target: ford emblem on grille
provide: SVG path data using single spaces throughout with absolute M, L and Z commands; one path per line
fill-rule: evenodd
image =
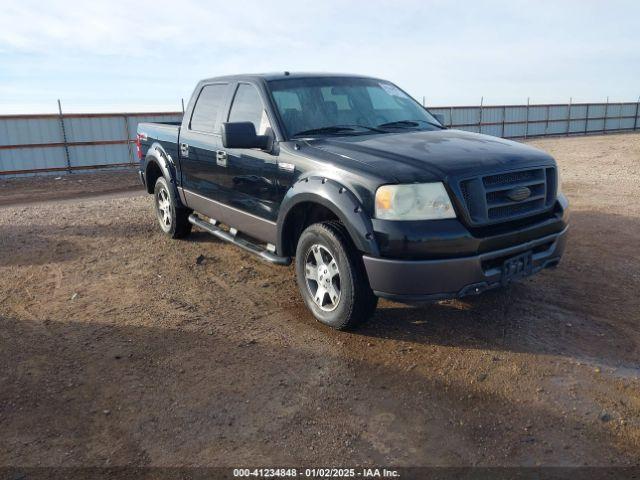
M 507 192 L 506 195 L 509 199 L 515 202 L 523 201 L 531 196 L 531 190 L 527 187 L 517 187 Z

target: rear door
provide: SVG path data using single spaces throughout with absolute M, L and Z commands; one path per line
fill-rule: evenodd
M 218 155 L 217 168 L 218 172 L 216 178 L 220 181 L 226 203 L 243 211 L 270 221 L 275 221 L 277 217 L 277 188 L 276 184 L 277 174 L 277 155 L 258 149 L 223 149 L 223 153 Z M 250 83 L 238 83 L 236 87 L 228 116 L 226 122 L 252 122 L 258 135 L 271 134 L 271 124 L 265 104 L 258 89 Z
M 181 184 L 188 205 L 205 214 L 207 209 L 202 201 L 203 198 L 224 201 L 220 186 L 221 182 L 216 165 L 217 152 L 221 150 L 222 145 L 220 133 L 220 125 L 228 110 L 231 88 L 230 83 L 211 83 L 203 86 L 198 94 L 195 104 L 188 122 L 184 122 L 180 134 L 179 142 L 181 173 Z

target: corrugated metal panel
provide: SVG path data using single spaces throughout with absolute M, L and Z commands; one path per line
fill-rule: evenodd
M 606 104 L 590 104 L 589 107 L 589 118 L 591 118 L 604 117 L 605 111 L 606 107 L 607 108 Z
M 566 120 L 562 120 L 564 121 L 559 121 L 551 123 L 547 126 L 546 131 L 546 135 L 558 135 L 566 133 L 568 124 Z
M 583 120 L 571 120 L 569 129 L 569 133 L 571 134 L 575 134 L 584 133 L 585 129 L 585 121 Z
M 63 167 L 66 167 L 66 160 L 63 146 L 54 148 L 28 148 L 22 149 L 0 150 L 0 173 L 4 171 L 31 170 L 38 170 Z
M 543 106 L 530 106 L 529 111 L 529 116 L 528 118 L 530 122 L 541 121 L 545 120 L 547 115 L 547 107 Z
M 118 145 L 97 145 L 85 146 L 69 147 L 70 161 L 71 165 L 75 167 L 82 166 L 108 165 L 115 164 L 130 163 L 128 148 L 126 144 Z
M 62 133 L 59 120 L 55 118 L 19 118 L 17 119 L 0 117 L 0 145 L 48 143 L 62 142 Z
M 505 121 L 510 122 L 524 122 L 527 117 L 527 106 L 508 106 L 506 109 Z
M 65 119 L 65 126 L 68 142 L 74 142 L 107 141 L 128 139 L 128 135 L 124 125 L 124 117 L 98 117 L 96 118 L 73 118 Z
M 550 106 L 548 110 L 548 116 L 549 120 L 566 120 L 568 117 L 568 105 L 560 105 L 556 106 Z
M 502 126 L 500 125 L 486 125 L 482 127 L 481 133 L 494 136 L 501 136 L 502 134 Z
M 621 105 L 621 116 L 634 116 L 636 111 L 637 105 L 638 104 L 630 103 L 626 103 Z
M 483 107 L 482 112 L 482 121 L 485 123 L 495 123 L 502 122 L 502 117 L 503 109 L 500 105 L 499 107 Z
M 507 138 L 511 138 L 524 137 L 526 134 L 526 128 L 524 123 L 516 123 L 512 124 L 505 124 L 505 131 L 503 137 Z

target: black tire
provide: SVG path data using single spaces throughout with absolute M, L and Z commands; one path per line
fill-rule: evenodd
M 165 178 L 161 176 L 157 179 L 154 190 L 154 204 L 156 216 L 161 230 L 167 235 L 174 239 L 183 238 L 190 234 L 192 229 L 192 225 L 188 220 L 191 210 L 179 207 L 173 190 Z
M 353 244 L 344 226 L 335 220 L 311 225 L 302 232 L 297 245 L 296 256 L 296 274 L 298 286 L 305 303 L 317 320 L 335 329 L 344 330 L 353 328 L 365 321 L 372 315 L 377 305 L 377 298 L 370 288 L 360 253 Z M 337 267 L 337 272 L 332 273 L 332 269 Z M 332 267 L 332 260 L 336 263 L 336 267 Z M 320 290 L 322 297 L 316 295 Z M 321 260 L 316 260 L 319 253 Z

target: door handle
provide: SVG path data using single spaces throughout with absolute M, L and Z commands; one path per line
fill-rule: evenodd
M 227 167 L 227 159 L 228 157 L 226 152 L 221 150 L 216 151 L 216 161 L 219 166 Z
M 189 145 L 185 143 L 181 143 L 180 148 L 180 155 L 183 157 L 188 157 L 189 155 Z

